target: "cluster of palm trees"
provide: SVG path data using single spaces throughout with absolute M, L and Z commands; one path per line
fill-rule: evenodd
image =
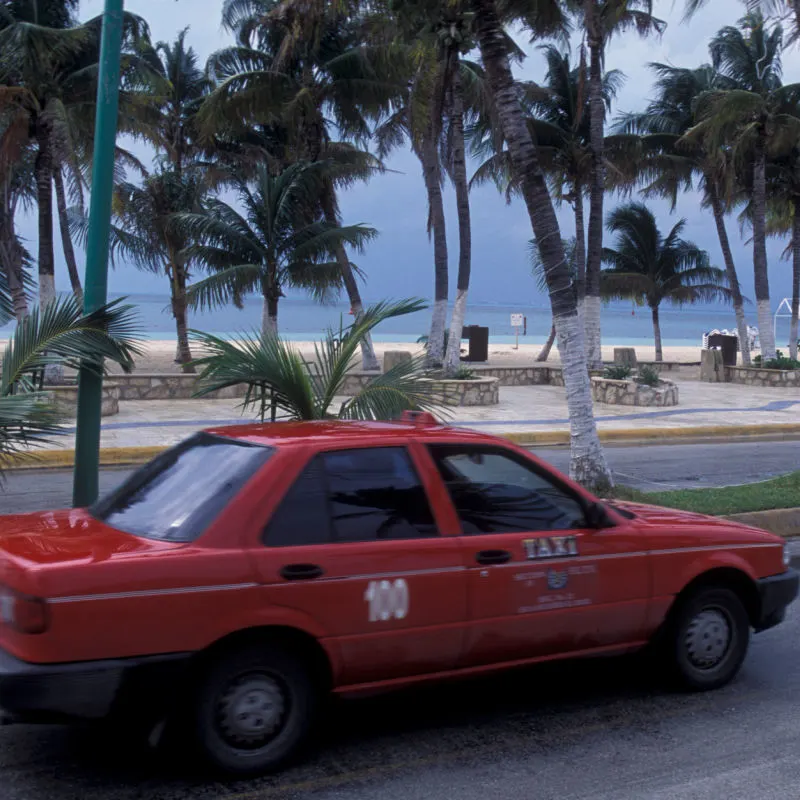
M 277 331 L 279 302 L 287 288 L 301 288 L 320 300 L 345 291 L 357 324 L 365 314 L 359 287 L 360 270 L 351 260 L 377 233 L 368 226 L 342 224 L 339 192 L 384 170 L 382 159 L 403 144 L 420 160 L 434 254 L 434 303 L 428 343 L 428 361 L 455 370 L 471 272 L 470 184 L 490 179 L 525 201 L 562 360 L 573 434 L 572 476 L 594 487 L 610 481 L 594 423 L 587 367 L 601 364 L 600 307 L 602 295 L 632 297 L 656 310 L 663 299 L 683 303 L 721 295 L 730 296 L 744 325 L 743 304 L 725 227 L 725 215 L 738 206 L 752 226 L 756 291 L 765 356 L 771 355 L 765 240 L 768 234 L 800 227 L 800 211 L 794 212 L 794 88 L 780 85 L 781 29 L 750 15 L 739 28 L 724 28 L 712 43 L 712 66 L 693 71 L 657 66 L 657 96 L 643 113 L 626 116 L 610 131 L 607 116 L 623 76 L 603 68 L 609 41 L 627 29 L 649 37 L 664 29 L 646 0 L 222 0 L 222 21 L 236 41 L 201 65 L 184 32 L 171 43 L 151 44 L 145 20 L 126 14 L 119 127 L 122 134 L 150 144 L 157 155 L 148 167 L 119 146 L 111 254 L 168 279 L 178 336 L 176 359 L 186 371 L 194 370 L 187 309 L 240 303 L 251 293 L 264 299 L 263 334 Z M 91 184 L 90 158 L 101 20 L 77 22 L 79 0 L 2 0 L 0 6 L 0 295 L 19 320 L 26 316 L 34 264 L 44 306 L 54 299 L 53 202 L 75 297 L 81 292 L 73 242 L 85 235 L 84 195 Z M 726 280 L 697 248 L 681 239 L 681 225 L 662 238 L 647 210 L 635 205 L 604 218 L 605 194 L 617 190 L 672 196 L 697 184 L 715 215 L 725 254 Z M 515 81 L 511 65 L 523 55 L 511 36 L 521 29 L 544 48 L 548 73 L 539 83 Z M 457 291 L 448 330 L 448 255 L 444 202 L 449 179 L 458 209 Z M 29 253 L 14 229 L 15 213 L 35 204 L 39 219 L 38 254 Z M 568 260 L 554 207 L 565 202 L 575 211 L 575 245 Z M 364 368 L 378 368 L 368 326 L 357 327 Z M 655 229 L 653 247 L 634 254 L 632 224 Z M 581 33 L 580 57 L 571 59 L 562 45 L 567 34 Z M 616 249 L 602 247 L 606 223 L 619 234 Z M 793 11 L 789 3 L 763 2 L 766 13 Z M 481 162 L 470 181 L 468 153 Z M 704 3 L 687 0 L 687 13 Z

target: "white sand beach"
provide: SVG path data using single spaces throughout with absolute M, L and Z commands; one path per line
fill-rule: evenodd
M 137 371 L 144 373 L 167 373 L 179 371 L 179 367 L 175 362 L 175 340 L 150 340 L 143 347 L 145 354 L 137 360 Z M 513 344 L 489 344 L 489 364 L 513 366 L 534 363 L 542 349 L 542 345 L 522 344 L 515 350 Z M 699 346 L 664 347 L 664 361 L 688 363 L 699 363 L 701 350 Z M 415 352 L 420 353 L 420 345 L 413 343 L 383 343 L 375 343 L 375 348 L 379 358 L 388 350 Z M 655 347 L 651 345 L 635 347 L 639 361 L 652 361 L 655 357 Z M 314 343 L 306 341 L 293 343 L 307 357 L 313 357 Z M 614 344 L 610 343 L 603 346 L 603 356 L 606 361 L 613 361 Z M 548 363 L 559 363 L 559 358 L 557 350 L 554 346 Z

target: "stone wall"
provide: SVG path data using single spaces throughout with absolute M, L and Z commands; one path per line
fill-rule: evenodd
M 67 416 L 73 417 L 77 414 L 78 392 L 78 385 L 46 386 L 45 391 L 49 401 L 54 403 L 59 412 Z M 121 390 L 119 385 L 115 382 L 104 381 L 103 386 L 101 412 L 102 417 L 114 416 L 119 413 L 119 402 L 121 398 Z
M 609 405 L 640 406 L 649 407 L 666 407 L 677 406 L 679 401 L 679 394 L 677 385 L 668 381 L 661 381 L 657 388 L 651 387 L 628 380 L 618 381 L 593 376 L 591 380 L 593 398 L 596 402 Z
M 725 367 L 725 374 L 726 380 L 731 383 L 768 388 L 768 387 L 787 388 L 800 388 L 800 370 L 769 370 L 756 367 Z
M 346 377 L 339 394 L 350 397 L 354 396 L 364 389 L 370 381 L 381 374 L 380 372 L 370 371 L 351 371 Z
M 469 366 L 470 370 L 477 376 L 484 378 L 494 378 L 498 380 L 500 386 L 518 386 L 549 385 L 551 377 L 551 367 L 544 364 L 540 365 L 506 367 L 490 366 Z
M 471 406 L 489 406 L 499 404 L 499 381 L 495 378 L 481 378 L 470 380 L 440 380 L 430 381 L 431 387 L 437 401 L 446 406 L 456 407 Z
M 114 382 L 119 385 L 121 400 L 147 400 L 192 399 L 198 387 L 197 375 L 173 373 L 161 374 L 148 374 L 134 373 L 129 375 L 114 375 Z M 204 399 L 232 399 L 244 397 L 246 390 L 246 386 L 242 385 L 229 388 L 204 396 Z

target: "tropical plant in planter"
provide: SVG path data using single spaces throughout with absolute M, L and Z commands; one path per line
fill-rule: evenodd
M 105 360 L 117 363 L 126 373 L 133 370 L 135 356 L 141 353 L 136 344 L 137 330 L 131 307 L 116 301 L 89 315 L 84 314 L 73 296 L 31 311 L 17 326 L 2 354 L 0 365 L 0 470 L 16 455 L 32 447 L 41 446 L 63 431 L 59 426 L 60 417 L 42 385 L 42 376 L 47 367 L 53 365 L 76 369 L 82 364 L 99 372 L 103 372 Z M 0 325 L 8 321 L 7 309 L 0 290 Z
M 338 330 L 329 329 L 323 341 L 315 345 L 315 359 L 310 363 L 290 344 L 268 330 L 254 336 L 225 340 L 207 333 L 193 332 L 193 337 L 207 354 L 194 363 L 201 368 L 199 396 L 242 384 L 247 387 L 242 409 L 256 409 L 262 423 L 265 419 L 312 420 L 339 419 L 362 420 L 391 420 L 407 410 L 432 410 L 440 405 L 424 365 L 424 356 L 399 363 L 387 372 L 370 378 L 357 394 L 336 406 L 349 372 L 356 367 L 361 340 L 387 319 L 424 310 L 423 301 L 407 300 L 396 303 L 379 303 L 365 310 L 360 319 Z

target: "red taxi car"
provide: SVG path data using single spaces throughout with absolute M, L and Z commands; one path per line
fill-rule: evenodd
M 497 439 L 436 424 L 428 415 L 411 415 L 401 423 L 305 423 L 223 428 L 201 433 L 156 458 L 93 509 L 0 517 L 0 707 L 11 720 L 97 719 L 150 708 L 154 724 L 179 718 L 209 763 L 240 776 L 276 768 L 302 744 L 325 692 L 352 693 L 443 679 L 560 658 L 632 651 L 654 642 L 679 679 L 690 689 L 718 688 L 735 677 L 746 655 L 750 634 L 779 624 L 798 591 L 798 577 L 778 536 L 717 519 L 640 505 L 602 503 L 527 452 Z

